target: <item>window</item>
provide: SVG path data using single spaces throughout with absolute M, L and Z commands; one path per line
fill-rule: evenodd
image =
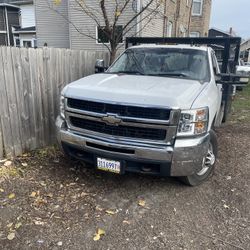
M 189 0 L 186 0 L 186 5 L 188 8 L 189 4 Z
M 15 47 L 20 47 L 20 41 L 19 37 L 14 37 L 14 43 Z
M 203 0 L 193 0 L 192 15 L 194 16 L 198 16 L 202 15 L 202 12 Z
M 171 37 L 172 36 L 173 24 L 171 21 L 168 21 L 167 26 L 167 37 Z
M 97 27 L 97 43 L 109 43 L 110 41 L 105 31 L 104 30 L 105 27 Z M 118 38 L 119 36 L 119 43 L 122 43 L 123 41 L 122 30 L 123 32 L 123 26 L 116 26 L 115 29 L 115 37 Z
M 32 41 L 28 40 L 24 40 L 22 41 L 23 43 L 23 47 L 27 48 L 31 48 L 32 46 Z
M 145 75 L 167 77 L 177 77 L 183 79 L 188 79 L 197 80 L 203 82 L 207 82 L 210 78 L 209 65 L 208 54 L 206 51 L 185 49 L 171 48 L 132 48 L 124 52 L 117 60 L 106 72 L 114 74 L 119 73 L 132 74 L 139 75 L 137 74 Z
M 190 35 L 188 36 L 193 37 L 200 37 L 200 33 L 198 32 L 190 32 Z

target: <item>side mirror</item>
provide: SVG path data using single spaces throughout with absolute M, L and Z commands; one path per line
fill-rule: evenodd
M 105 69 L 105 64 L 103 59 L 97 59 L 95 65 L 95 73 L 103 73 L 104 72 L 106 68 Z

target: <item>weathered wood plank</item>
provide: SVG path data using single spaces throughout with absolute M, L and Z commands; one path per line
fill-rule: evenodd
M 65 85 L 82 77 L 93 73 L 96 59 L 101 58 L 108 57 L 108 53 L 88 51 L 74 51 L 67 49 L 43 48 L 45 49 L 25 49 L 0 47 L 0 98 L 1 102 L 0 109 L 0 158 L 5 152 L 7 156 L 13 156 L 21 154 L 23 151 L 32 150 L 55 142 L 55 120 L 59 112 L 59 103 L 61 90 Z
M 21 48 L 20 51 L 21 62 L 22 80 L 23 98 L 24 104 L 22 113 L 23 121 L 22 129 L 25 131 L 26 142 L 27 148 L 24 150 L 32 150 L 36 148 L 35 127 L 33 126 L 34 112 L 34 108 L 33 108 L 31 84 L 30 77 L 31 79 L 30 72 L 30 63 L 32 63 L 29 58 L 28 49 L 24 48 Z
M 0 158 L 1 160 L 4 156 L 4 149 L 3 138 L 2 127 L 1 118 L 1 114 L 0 117 Z
M 2 136 L 2 150 L 4 150 L 7 157 L 14 155 L 15 153 L 13 145 L 12 135 L 9 110 L 8 105 L 8 98 L 5 85 L 6 83 L 5 78 L 2 51 L 6 48 L 0 47 L 0 98 L 1 102 L 0 109 L 0 117 Z
M 20 135 L 20 132 L 17 120 L 18 120 L 17 97 L 16 99 L 16 96 L 15 83 L 13 71 L 13 66 L 11 58 L 12 58 L 11 49 L 12 48 L 8 47 L 2 50 L 3 63 L 5 82 L 6 92 L 8 100 L 8 104 L 10 121 L 11 132 L 12 132 L 13 143 L 15 155 L 20 155 L 22 152 L 22 147 Z
M 16 118 L 16 126 L 18 127 L 20 135 L 20 139 L 22 147 L 23 152 L 24 151 L 28 148 L 27 141 L 28 137 L 25 130 L 23 128 L 23 120 L 26 118 L 23 116 L 24 104 L 24 100 L 23 95 L 24 91 L 22 81 L 21 59 L 20 54 L 20 49 L 18 48 L 12 48 L 11 51 L 11 56 L 13 56 L 9 59 L 12 60 L 14 78 L 14 82 L 15 90 L 17 105 L 17 112 L 18 116 Z

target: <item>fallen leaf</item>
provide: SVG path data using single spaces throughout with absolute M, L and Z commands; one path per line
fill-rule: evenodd
M 93 240 L 96 241 L 100 240 L 101 236 L 105 235 L 105 231 L 104 230 L 99 228 L 97 231 L 97 233 L 95 233 Z
M 46 195 L 47 197 L 52 198 L 53 198 L 53 194 L 51 193 L 50 193 Z
M 26 163 L 22 163 L 20 164 L 24 167 L 27 167 L 29 165 Z
M 10 161 L 6 161 L 4 164 L 5 167 L 8 167 L 12 165 L 12 162 Z
M 62 246 L 63 245 L 62 241 L 61 241 L 57 242 L 58 247 L 59 246 Z
M 130 225 L 132 223 L 130 221 L 124 220 L 123 219 L 123 223 L 126 224 Z
M 226 209 L 229 209 L 229 206 L 225 204 L 222 206 Z
M 85 192 L 82 192 L 80 195 L 82 197 L 90 195 L 89 194 Z
M 0 192 L 3 193 L 4 191 L 4 189 L 0 188 Z
M 34 205 L 37 206 L 41 206 L 47 204 L 47 201 L 46 200 L 39 197 L 40 198 L 38 198 L 34 201 Z
M 7 159 L 2 159 L 4 160 L 0 160 L 0 163 L 3 163 L 7 161 Z
M 95 210 L 96 209 L 98 211 L 103 211 L 103 208 L 99 207 L 101 206 L 96 206 Z
M 138 205 L 144 207 L 145 207 L 146 203 L 145 200 L 139 200 Z
M 46 183 L 43 181 L 42 182 L 41 180 L 40 185 L 44 187 L 46 186 Z
M 19 229 L 22 225 L 22 224 L 23 223 L 19 222 L 15 224 L 15 229 Z
M 8 234 L 7 239 L 9 240 L 13 240 L 15 237 L 15 232 L 12 232 Z
M 36 220 L 34 221 L 33 221 L 35 225 L 44 225 L 45 223 L 41 221 Z
M 227 180 L 231 180 L 233 178 L 231 176 L 227 176 L 226 179 Z
M 11 199 L 15 198 L 15 194 L 14 193 L 10 193 L 12 194 L 9 194 L 8 198 Z
M 106 210 L 105 212 L 110 215 L 114 215 L 118 212 L 111 210 Z
M 10 223 L 6 225 L 8 226 L 6 227 L 11 228 L 13 224 L 13 223 Z
M 37 193 L 33 191 L 30 195 L 30 197 L 34 197 L 33 198 L 37 195 Z

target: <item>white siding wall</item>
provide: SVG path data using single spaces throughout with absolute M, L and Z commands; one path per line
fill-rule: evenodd
M 96 38 L 96 23 L 89 17 L 85 14 L 76 6 L 74 1 L 70 0 L 69 17 L 72 23 L 76 26 L 79 31 L 89 35 Z M 87 37 L 79 33 L 73 25 L 70 25 L 70 33 L 71 49 L 78 49 L 98 51 L 107 51 L 107 48 L 102 44 L 97 44 L 95 40 L 92 38 Z M 132 8 L 132 4 L 129 4 L 125 11 L 121 16 L 119 21 L 117 25 L 122 25 L 128 22 L 135 14 Z M 111 0 L 106 2 L 107 11 L 111 21 L 114 17 L 115 1 Z M 99 5 L 99 1 L 85 0 L 85 2 L 95 10 L 101 11 Z M 131 36 L 135 35 L 136 31 L 136 25 L 132 29 L 127 36 Z M 100 14 L 98 15 L 100 22 L 104 24 L 102 15 Z M 125 42 L 121 49 L 122 51 L 125 47 Z M 136 23 L 134 22 L 132 25 Z
M 157 0 L 156 2 L 151 4 L 148 10 L 145 10 L 145 11 L 142 16 L 143 21 L 142 21 L 140 26 L 141 28 L 140 36 L 149 37 L 162 37 L 164 28 L 163 26 L 164 24 L 164 15 L 165 7 L 164 5 L 165 1 L 161 1 Z M 147 5 L 148 0 L 144 0 L 143 2 L 143 6 Z M 157 9 L 157 3 L 160 3 L 160 5 Z M 153 10 L 156 10 L 153 15 Z
M 36 25 L 37 37 L 37 43 L 38 47 L 42 47 L 46 42 L 49 47 L 64 48 L 69 48 L 69 25 L 67 20 L 68 18 L 68 0 L 62 0 L 60 5 L 54 5 L 52 9 L 48 6 L 48 1 L 51 5 L 55 1 L 51 0 L 35 0 Z
M 32 4 L 28 4 L 26 5 L 22 5 L 20 6 L 21 10 L 21 26 L 22 28 L 31 27 L 36 25 L 35 22 L 35 12 L 34 5 Z

